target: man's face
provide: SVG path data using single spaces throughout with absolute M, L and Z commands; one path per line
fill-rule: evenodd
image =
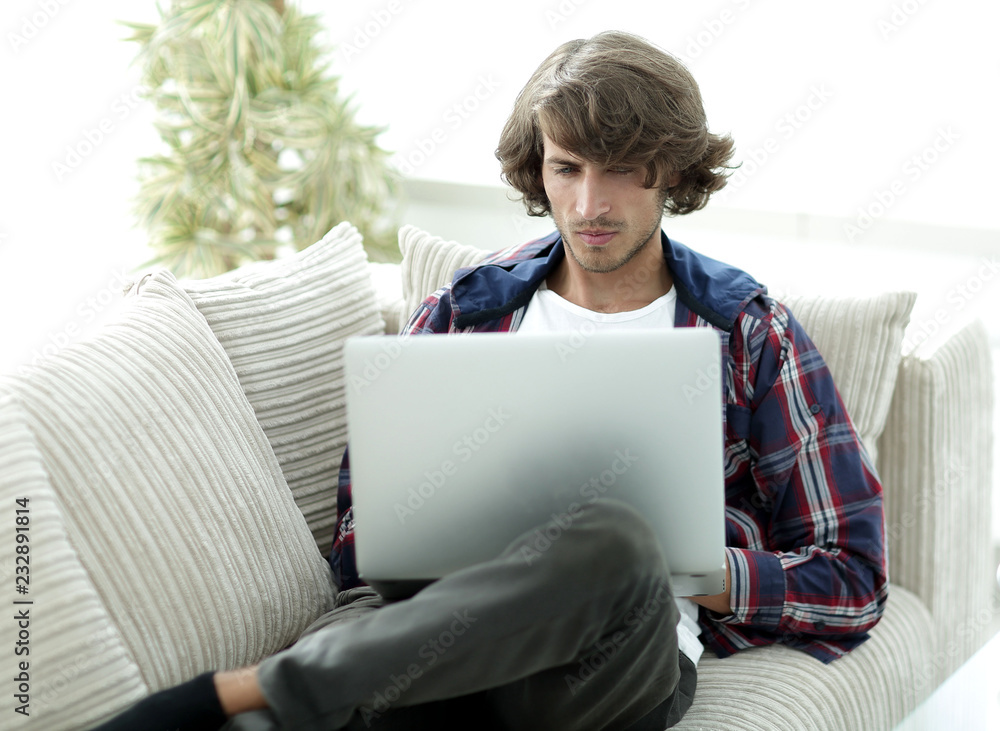
M 543 135 L 544 146 L 542 180 L 556 226 L 562 235 L 568 253 L 586 271 L 596 273 L 612 272 L 625 265 L 647 245 L 659 246 L 659 232 L 665 197 L 664 188 L 643 188 L 646 169 L 625 167 L 607 169 L 585 160 L 558 146 L 547 135 Z

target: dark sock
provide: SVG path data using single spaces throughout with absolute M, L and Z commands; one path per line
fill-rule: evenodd
M 217 731 L 227 720 L 216 692 L 213 677 L 214 673 L 209 672 L 198 676 L 178 686 L 151 695 L 92 731 Z

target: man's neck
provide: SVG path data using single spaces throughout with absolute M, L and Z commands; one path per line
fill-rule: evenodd
M 672 286 L 672 276 L 667 268 L 658 234 L 655 241 L 645 247 L 626 264 L 613 272 L 597 273 L 584 270 L 568 253 L 546 280 L 548 288 L 565 299 L 581 307 L 598 312 L 623 312 L 641 309 L 669 292 Z

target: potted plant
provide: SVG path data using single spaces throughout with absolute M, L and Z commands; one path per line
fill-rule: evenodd
M 338 223 L 347 219 L 361 230 L 372 259 L 391 259 L 395 235 L 386 211 L 399 187 L 385 151 L 376 143 L 380 128 L 358 124 L 349 99 L 340 94 L 338 78 L 330 75 L 317 37 L 322 28 L 319 19 L 279 0 L 173 0 L 157 25 L 130 23 L 132 41 L 139 43 L 144 86 L 157 111 L 157 128 L 167 149 L 140 161 L 139 215 L 149 232 L 158 262 L 181 276 L 213 276 L 250 260 L 274 258 L 283 247 L 305 248 Z

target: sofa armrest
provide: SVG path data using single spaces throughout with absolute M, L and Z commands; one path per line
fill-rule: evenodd
M 903 357 L 887 422 L 879 444 L 879 470 L 884 486 L 890 575 L 892 581 L 914 592 L 930 610 L 937 631 L 935 665 L 941 680 L 967 659 L 984 642 L 994 614 L 991 600 L 996 580 L 991 547 L 992 444 L 993 376 L 988 333 L 978 320 L 958 332 L 932 352 L 917 352 Z

